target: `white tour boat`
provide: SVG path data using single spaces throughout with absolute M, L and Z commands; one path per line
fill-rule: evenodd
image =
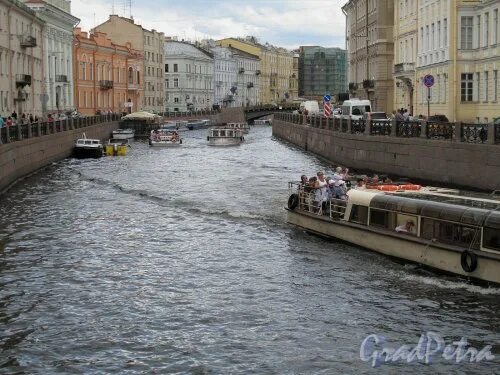
M 85 133 L 83 133 L 83 137 L 79 139 L 75 142 L 75 145 L 73 150 L 73 154 L 75 158 L 99 158 L 103 156 L 103 147 L 102 142 L 98 139 L 88 139 Z
M 133 139 L 135 135 L 135 131 L 132 129 L 117 129 L 112 132 L 113 136 L 112 138 L 115 139 Z
M 351 190 L 347 192 L 347 200 L 329 199 L 323 205 L 315 204 L 314 192 L 290 182 L 289 186 L 293 191 L 288 200 L 287 215 L 287 222 L 312 233 L 327 237 L 336 238 L 393 257 L 420 264 L 434 269 L 488 283 L 500 284 L 500 200 L 492 196 L 482 197 L 464 195 L 454 190 L 434 188 L 421 188 L 417 185 L 400 186 L 396 189 L 364 190 Z
M 237 129 L 242 131 L 242 133 L 247 134 L 248 134 L 250 128 L 248 124 L 246 123 L 228 123 L 224 125 L 224 127 L 232 129 Z
M 223 127 L 215 127 L 209 129 L 207 139 L 208 145 L 213 146 L 231 146 L 238 145 L 244 141 L 242 130 Z
M 151 134 L 149 140 L 149 145 L 153 147 L 177 147 L 182 145 L 182 140 L 179 135 L 177 131 L 173 131 L 167 130 L 160 128 L 161 129 L 151 131 Z
M 188 122 L 186 121 L 178 121 L 176 122 L 172 121 L 168 121 L 161 125 L 161 129 L 167 130 L 180 132 L 187 131 L 189 130 L 187 126 Z

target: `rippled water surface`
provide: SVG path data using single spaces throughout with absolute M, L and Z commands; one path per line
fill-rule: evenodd
M 332 166 L 272 138 L 269 127 L 255 127 L 242 146 L 231 148 L 207 148 L 204 130 L 188 132 L 182 149 L 150 149 L 146 143 L 135 142 L 128 157 L 93 160 L 64 160 L 21 183 L 0 200 L 0 373 L 50 374 L 55 373 L 141 374 L 145 373 L 244 374 L 316 374 L 426 373 L 488 374 L 499 373 L 500 289 L 487 289 L 423 271 L 415 266 L 403 265 L 360 248 L 311 236 L 286 224 L 283 207 L 287 198 L 287 181 L 323 169 L 331 171 Z M 397 363 L 374 368 L 360 360 L 360 344 L 371 332 L 385 336 L 389 348 L 406 344 L 416 345 L 422 332 L 435 331 L 450 342 L 465 336 L 478 349 L 491 343 L 496 359 L 487 362 L 458 365 L 438 359 L 431 365 Z

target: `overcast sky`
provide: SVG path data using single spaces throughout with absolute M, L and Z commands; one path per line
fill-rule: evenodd
M 132 14 L 135 20 L 145 28 L 163 31 L 166 35 L 193 40 L 210 37 L 215 39 L 251 35 L 256 36 L 261 41 L 291 49 L 303 45 L 319 45 L 327 47 L 345 47 L 345 18 L 340 8 L 348 0 L 181 0 L 132 0 Z M 112 12 L 113 0 L 72 0 L 72 14 L 81 19 L 80 26 L 86 31 L 105 21 Z M 123 4 L 127 0 L 114 0 L 115 14 L 129 16 L 128 9 L 125 13 Z

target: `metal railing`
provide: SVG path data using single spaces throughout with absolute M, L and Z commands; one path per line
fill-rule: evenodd
M 500 123 L 496 123 L 498 124 L 494 124 L 494 143 L 496 144 L 500 144 Z
M 422 127 L 421 122 L 417 121 L 398 121 L 396 124 L 396 136 L 399 137 L 407 137 L 405 138 L 420 137 L 421 135 L 421 131 Z
M 44 121 L 8 126 L 0 127 L 0 144 L 2 144 L 19 141 L 32 138 L 83 128 L 108 122 L 118 121 L 121 116 L 117 114 L 110 114 L 108 115 L 93 116 L 77 118 L 69 118 L 64 120 L 50 121 L 52 122 Z
M 390 135 L 391 133 L 392 128 L 392 124 L 390 121 L 384 120 L 373 120 L 371 121 L 370 134 L 373 135 Z
M 327 216 L 331 219 L 340 219 L 344 218 L 347 205 L 347 200 L 345 200 L 334 198 L 327 198 L 326 200 L 318 196 L 315 189 L 307 192 L 300 188 L 295 191 L 298 196 L 298 205 L 297 209 L 303 211 L 322 216 Z M 291 190 L 293 193 L 293 188 Z
M 352 120 L 351 123 L 351 133 L 354 134 L 364 134 L 366 126 L 366 121 L 363 119 L 359 119 L 357 120 Z
M 488 136 L 488 124 L 462 124 L 461 129 L 461 141 L 468 143 L 486 143 Z
M 427 123 L 427 133 L 426 135 L 428 139 L 445 140 L 453 140 L 455 136 L 455 123 Z

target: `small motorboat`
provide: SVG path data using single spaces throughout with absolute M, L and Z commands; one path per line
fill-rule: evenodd
M 75 158 L 99 158 L 103 156 L 103 146 L 101 141 L 97 139 L 88 139 L 85 133 L 83 133 L 83 137 L 77 140 L 74 147 L 73 154 Z
M 135 131 L 132 129 L 117 129 L 112 132 L 113 136 L 113 139 L 133 139 L 135 134 Z
M 129 148 L 130 148 L 130 144 L 128 139 L 119 139 L 113 138 L 108 140 L 108 142 L 106 146 L 106 155 L 109 156 L 124 156 L 126 155 Z
M 182 121 L 174 122 L 172 121 L 168 121 L 161 125 L 161 129 L 180 132 L 186 131 L 190 130 L 187 127 L 188 122 L 186 121 Z
M 167 130 L 160 128 L 161 129 L 151 131 L 151 134 L 149 140 L 149 145 L 153 147 L 177 147 L 182 145 L 182 140 L 179 135 L 177 131 L 173 131 Z
M 254 120 L 254 125 L 258 126 L 261 125 L 272 125 L 272 121 L 269 119 L 256 119 L 258 120 Z
M 248 134 L 249 132 L 250 127 L 249 126 L 247 123 L 226 123 L 228 124 L 224 125 L 226 128 L 237 129 L 241 130 L 243 134 Z
M 213 146 L 233 146 L 241 144 L 244 140 L 243 133 L 240 129 L 236 129 L 223 127 L 216 127 L 209 129 L 207 138 L 208 145 Z

